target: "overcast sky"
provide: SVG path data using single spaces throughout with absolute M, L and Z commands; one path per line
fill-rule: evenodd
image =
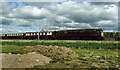
M 0 20 L 2 20 L 2 21 L 0 25 L 1 26 L 3 27 L 1 29 L 0 27 L 0 31 L 2 31 L 2 33 L 16 33 L 21 32 L 19 33 L 26 32 L 38 31 L 38 28 L 42 29 L 51 30 L 57 30 L 74 29 L 86 29 L 101 28 L 105 31 L 117 31 L 118 29 L 118 7 L 117 3 L 107 3 L 109 2 L 103 3 L 98 3 L 82 2 L 70 1 L 66 1 L 64 2 L 55 2 L 57 3 L 49 2 L 37 2 L 39 3 L 33 2 L 12 2 L 6 2 L 2 3 L 2 11 L 2 16 L 0 16 Z

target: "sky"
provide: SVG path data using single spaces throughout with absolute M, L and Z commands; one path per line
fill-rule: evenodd
M 118 4 L 113 2 L 90 2 L 84 1 L 70 0 L 72 1 L 54 2 L 3 2 L 2 4 L 2 8 L 0 8 L 3 11 L 0 11 L 0 21 L 3 21 L 1 22 L 0 23 L 0 33 L 6 34 L 7 33 L 18 33 L 29 32 L 33 32 L 44 29 L 48 31 L 60 30 L 83 29 L 89 29 L 100 28 L 104 30 L 104 31 L 113 32 L 118 31 Z

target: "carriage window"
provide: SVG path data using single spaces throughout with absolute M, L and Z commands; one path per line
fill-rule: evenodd
M 42 33 L 39 34 L 42 35 Z
M 52 35 L 52 33 L 51 31 L 49 35 Z
M 45 33 L 42 34 L 45 35 Z
M 28 33 L 27 36 L 29 35 Z
M 47 32 L 47 35 L 49 35 L 49 32 Z
M 47 35 L 50 35 L 50 32 L 47 32 Z

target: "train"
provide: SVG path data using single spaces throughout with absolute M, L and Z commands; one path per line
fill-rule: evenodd
M 52 31 L 48 31 L 36 32 L 32 32 L 18 33 L 3 34 L 0 34 L 0 38 L 5 39 L 29 39 L 29 40 L 33 39 L 37 39 L 40 38 L 38 39 L 53 40 L 103 40 L 104 38 L 103 30 L 101 29 L 78 29 L 74 30 L 66 30 Z

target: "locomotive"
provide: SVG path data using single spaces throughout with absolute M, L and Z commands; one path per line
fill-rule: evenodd
M 75 30 L 67 30 L 53 31 L 48 31 L 36 32 L 32 32 L 20 33 L 16 33 L 12 34 L 14 33 L 8 34 L 0 34 L 0 37 L 3 39 L 38 39 L 38 37 L 40 39 L 53 40 L 57 39 L 55 40 L 103 40 L 104 38 L 103 30 L 101 29 L 79 29 Z M 39 34 L 39 37 L 38 36 Z

